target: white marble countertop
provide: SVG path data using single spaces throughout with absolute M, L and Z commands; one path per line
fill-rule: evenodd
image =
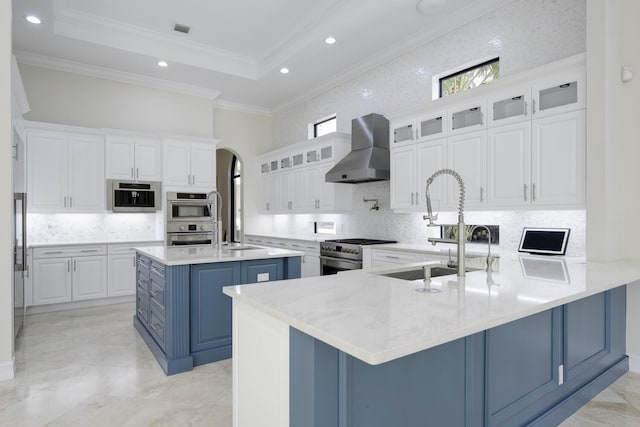
M 640 280 L 640 263 L 629 261 L 598 263 L 576 258 L 557 258 L 502 253 L 500 261 L 500 271 L 492 273 L 489 279 L 485 271 L 468 272 L 462 287 L 455 275 L 433 278 L 431 285 L 439 293 L 419 293 L 414 290 L 425 285 L 422 280 L 408 281 L 381 276 L 375 273 L 383 270 L 354 270 L 335 275 L 266 283 L 226 287 L 223 292 L 240 302 L 248 304 L 320 340 L 370 364 L 380 364 L 598 293 Z
M 211 245 L 194 245 L 192 246 L 169 246 L 147 247 L 136 247 L 135 250 L 163 264 L 171 266 L 178 265 L 214 263 L 249 260 L 303 256 L 304 252 L 252 245 L 236 245 L 236 247 L 250 247 L 253 249 L 237 249 L 233 250 L 228 247 L 220 249 L 212 247 Z
M 452 254 L 455 258 L 456 248 L 454 245 L 440 245 L 434 246 L 429 243 L 420 244 L 404 243 L 394 243 L 390 244 L 381 244 L 362 247 L 366 250 L 373 249 L 384 249 L 405 252 L 420 253 L 436 255 L 447 256 L 450 249 Z M 468 243 L 464 246 L 468 249 L 464 252 L 468 255 L 477 256 L 487 255 L 487 243 Z M 492 245 L 491 249 L 492 255 L 498 256 L 499 252 L 496 245 Z

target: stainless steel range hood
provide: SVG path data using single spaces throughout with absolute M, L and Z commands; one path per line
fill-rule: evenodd
M 382 115 L 372 113 L 352 120 L 351 146 L 351 152 L 326 173 L 325 182 L 342 183 L 359 183 L 384 180 L 390 180 L 389 125 L 389 121 Z

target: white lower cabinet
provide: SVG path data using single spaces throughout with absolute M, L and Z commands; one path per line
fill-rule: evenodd
M 136 265 L 136 256 L 133 252 L 129 254 L 123 254 L 109 255 L 108 260 L 108 278 L 107 295 L 112 296 L 135 295 Z
M 321 271 L 320 259 L 319 256 L 309 255 L 304 254 L 302 261 L 302 269 L 301 274 L 302 278 L 319 276 Z
M 77 301 L 91 299 L 102 298 L 107 296 L 107 260 L 105 256 L 88 256 L 82 257 L 72 258 L 72 300 Z
M 54 258 L 52 259 L 35 259 L 33 262 L 33 269 L 32 273 L 34 277 L 33 284 L 33 305 L 39 305 L 68 302 L 72 299 L 71 258 Z
M 301 262 L 301 278 L 320 276 L 321 272 L 320 260 L 319 256 L 320 250 L 320 244 L 316 241 L 310 241 L 287 239 L 283 239 L 263 236 L 245 235 L 246 243 L 264 246 L 282 248 L 304 252 Z

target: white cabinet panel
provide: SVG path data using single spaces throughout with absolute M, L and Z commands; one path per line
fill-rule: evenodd
M 196 142 L 168 140 L 164 142 L 163 179 L 163 183 L 165 187 L 178 187 L 193 189 L 200 189 L 204 191 L 210 191 L 216 187 L 216 163 L 215 144 L 198 143 Z
M 432 174 L 438 170 L 446 167 L 447 161 L 447 139 L 441 139 L 431 142 L 418 144 L 416 147 L 417 175 L 417 181 L 415 184 L 415 206 L 421 211 L 426 211 L 426 181 Z M 447 206 L 446 193 L 446 180 L 442 178 L 436 178 L 430 187 L 430 196 L 434 210 L 441 210 Z
M 488 164 L 487 191 L 488 203 L 493 206 L 509 206 L 526 205 L 530 204 L 531 172 L 531 128 L 529 121 L 488 129 Z
M 531 89 L 528 85 L 524 87 L 517 87 L 497 94 L 488 98 L 488 127 L 501 126 L 531 120 Z
M 305 255 L 302 258 L 302 265 L 301 278 L 320 276 L 321 269 L 320 260 L 319 256 Z
M 390 155 L 391 160 L 390 169 L 391 179 L 390 198 L 391 196 L 390 204 L 392 209 L 410 209 L 414 207 L 415 203 L 415 199 L 416 163 L 415 159 L 416 155 L 416 150 L 415 145 L 407 145 L 409 146 L 399 147 L 391 151 Z
M 106 157 L 105 161 L 106 167 L 106 178 L 111 179 L 130 180 L 135 178 L 135 143 L 134 139 L 130 137 L 109 136 L 106 138 L 105 153 Z
M 129 254 L 108 255 L 108 280 L 107 295 L 110 296 L 134 295 L 136 288 L 136 257 L 134 252 Z
M 72 295 L 71 262 L 71 258 L 54 258 L 50 259 L 37 259 L 33 261 L 33 305 L 38 305 L 67 302 L 71 301 Z
M 190 146 L 186 143 L 167 141 L 164 144 L 164 153 L 163 180 L 164 186 L 171 186 L 188 187 L 191 183 L 190 162 L 191 158 L 190 151 Z
M 192 143 L 190 148 L 191 152 L 190 154 L 191 158 L 190 162 L 191 166 L 192 186 L 210 189 L 216 188 L 216 171 L 215 146 L 211 145 Z
M 135 176 L 136 180 L 145 181 L 162 181 L 162 145 L 160 141 L 154 139 L 136 138 L 135 145 Z
M 69 197 L 68 206 L 70 210 L 80 212 L 94 212 L 104 210 L 105 200 L 104 155 L 104 145 L 100 139 L 93 137 L 69 136 L 68 141 L 68 156 L 69 176 L 68 181 L 69 187 L 68 191 Z
M 29 177 L 28 181 L 29 207 L 30 212 L 47 212 L 64 211 L 67 207 L 67 180 L 68 172 L 66 167 L 67 149 L 66 136 L 62 134 L 52 133 L 28 132 L 28 167 Z
M 89 299 L 102 298 L 107 296 L 107 261 L 105 256 L 89 256 L 85 257 L 72 258 L 73 269 L 72 280 L 72 299 L 76 301 Z
M 485 170 L 486 166 L 486 132 L 480 131 L 449 138 L 449 167 L 460 174 L 465 185 L 466 190 L 465 207 L 483 206 L 486 202 L 486 197 L 485 193 L 486 187 L 485 178 L 486 174 Z M 449 185 L 448 202 L 450 206 L 458 206 L 459 189 L 458 184 L 451 176 L 446 175 L 438 179 L 448 179 Z
M 534 203 L 541 205 L 560 205 L 583 204 L 585 199 L 585 110 L 581 110 L 563 114 L 555 115 L 532 121 L 532 199 Z
M 584 70 L 574 70 L 570 72 L 564 72 L 548 76 L 536 82 L 532 87 L 533 105 L 532 111 L 534 119 L 582 109 L 586 108 L 586 82 Z

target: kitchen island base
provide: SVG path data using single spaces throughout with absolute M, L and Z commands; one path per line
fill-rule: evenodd
M 261 311 L 234 299 L 234 337 L 239 347 L 234 351 L 234 426 L 241 427 L 252 425 L 252 414 L 259 414 L 261 426 L 355 427 L 447 425 L 472 427 L 479 426 L 556 425 L 629 370 L 625 351 L 626 305 L 626 285 L 612 289 L 387 362 L 376 365 L 368 364 Z

